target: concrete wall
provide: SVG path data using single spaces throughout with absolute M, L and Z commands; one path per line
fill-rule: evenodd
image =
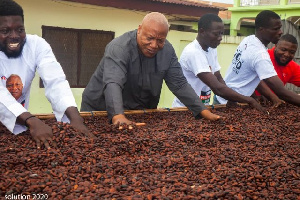
M 142 19 L 146 13 L 144 12 L 125 10 L 107 7 L 99 7 L 76 3 L 60 1 L 40 0 L 16 0 L 24 9 L 26 33 L 33 34 L 42 35 L 41 25 L 63 27 L 68 28 L 89 29 L 96 30 L 113 31 L 117 37 L 126 32 L 137 28 Z M 39 88 L 39 77 L 37 75 L 32 84 L 29 111 L 33 113 L 51 113 L 52 109 L 50 104 L 44 96 L 44 89 Z M 222 44 L 218 47 L 219 61 L 223 68 L 221 73 L 224 73 L 232 58 L 236 47 L 239 41 L 224 39 Z M 172 43 L 178 56 L 179 56 L 184 47 L 196 37 L 196 33 L 188 33 L 176 31 L 170 31 L 167 39 Z M 164 84 L 162 91 L 161 100 L 158 107 L 170 107 L 174 97 Z M 81 101 L 82 88 L 72 88 L 78 107 L 80 107 Z

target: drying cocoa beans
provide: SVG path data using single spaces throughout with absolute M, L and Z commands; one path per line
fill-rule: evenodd
M 19 135 L 14 136 L 1 125 L 0 132 L 0 199 L 4 199 L 10 195 L 28 195 L 33 199 L 34 194 L 44 195 L 44 199 L 133 199 L 235 199 L 239 200 L 256 199 L 289 199 L 300 200 L 300 113 L 298 107 L 287 104 L 275 109 L 268 108 L 269 114 L 259 112 L 249 107 L 235 108 L 222 108 L 211 111 L 227 118 L 218 121 L 196 120 L 189 111 L 173 112 L 163 112 L 128 115 L 129 119 L 138 122 L 146 122 L 145 126 L 121 129 L 108 123 L 106 117 L 85 117 L 85 123 L 97 139 L 93 140 L 76 131 L 68 124 L 58 123 L 51 119 L 45 121 L 53 130 L 56 148 L 38 150 L 28 131 Z

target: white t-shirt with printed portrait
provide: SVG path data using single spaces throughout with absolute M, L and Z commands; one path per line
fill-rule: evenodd
M 243 39 L 243 40 L 238 47 L 235 53 L 231 64 L 226 73 L 224 80 L 227 86 L 237 92 L 245 96 L 251 96 L 255 90 L 261 80 L 269 78 L 277 75 L 276 71 L 275 71 L 266 48 L 262 43 L 255 35 L 251 35 Z M 222 104 L 226 104 L 227 100 L 217 95 L 217 100 Z
M 184 74 L 187 80 L 194 90 L 199 97 L 205 105 L 209 105 L 211 93 L 211 89 L 207 85 L 201 81 L 197 75 L 200 73 L 205 72 L 215 73 L 221 69 L 217 56 L 217 48 L 208 48 L 208 51 L 204 51 L 198 41 L 196 39 L 187 45 L 184 49 L 181 55 L 180 59 L 180 63 Z M 184 107 L 185 105 L 181 103 L 179 99 L 175 97 L 173 102 L 172 107 Z
M 64 114 L 67 108 L 71 106 L 77 107 L 71 90 L 68 82 L 60 64 L 57 61 L 49 44 L 40 36 L 26 34 L 26 41 L 21 55 L 17 58 L 9 58 L 0 50 L 0 91 L 1 95 L 0 102 L 0 122 L 4 125 L 12 132 L 16 134 L 20 133 L 26 130 L 26 127 L 18 124 L 16 124 L 16 118 L 28 109 L 31 85 L 36 72 L 37 72 L 43 81 L 45 88 L 45 95 L 51 104 L 52 108 L 57 120 L 60 121 L 69 122 L 69 120 Z M 17 101 L 6 88 L 6 80 L 13 74 L 19 75 L 23 84 L 22 95 Z

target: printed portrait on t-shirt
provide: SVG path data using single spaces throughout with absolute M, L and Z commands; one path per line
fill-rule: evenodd
M 25 99 L 23 95 L 22 94 L 23 88 L 23 84 L 21 79 L 19 75 L 15 74 L 13 74 L 8 77 L 6 81 L 6 87 L 13 97 L 20 103 L 24 106 L 25 102 Z

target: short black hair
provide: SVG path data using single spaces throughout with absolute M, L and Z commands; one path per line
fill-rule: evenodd
M 268 10 L 264 10 L 262 11 L 256 16 L 255 23 L 255 29 L 257 29 L 261 27 L 266 28 L 268 28 L 270 24 L 270 20 L 273 19 L 280 19 L 280 16 L 276 13 L 272 11 Z
M 24 16 L 22 7 L 14 1 L 12 0 L 0 0 L 0 16 L 21 16 L 24 23 Z
M 198 32 L 200 28 L 201 28 L 205 30 L 209 29 L 211 26 L 212 22 L 223 22 L 221 18 L 217 15 L 215 14 L 210 13 L 206 14 L 201 17 L 200 18 L 198 22 Z
M 288 34 L 284 34 L 286 35 L 282 35 L 279 41 L 286 41 L 291 43 L 294 44 L 298 45 L 298 43 L 296 37 L 292 36 L 294 35 Z

